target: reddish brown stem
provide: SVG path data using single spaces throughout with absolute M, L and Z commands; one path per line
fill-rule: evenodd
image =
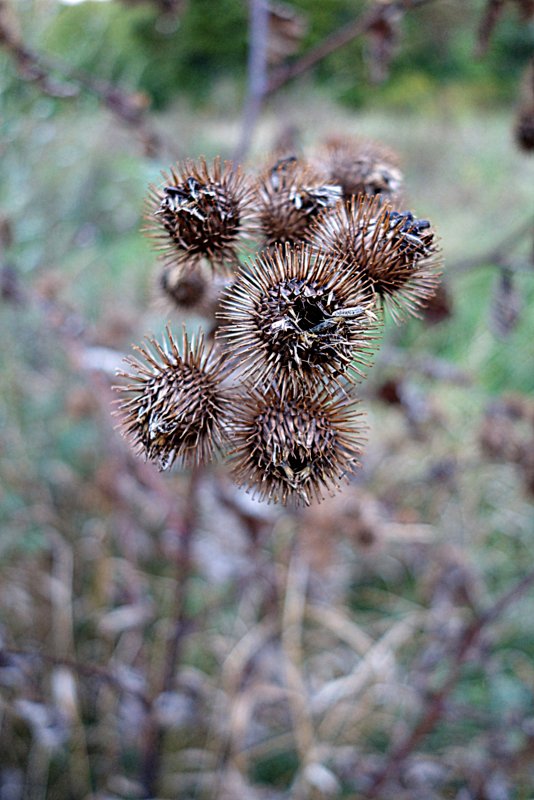
M 179 547 L 176 555 L 175 574 L 175 591 L 173 608 L 172 629 L 169 636 L 162 666 L 161 678 L 156 690 L 156 697 L 161 693 L 172 690 L 185 634 L 188 630 L 187 599 L 192 568 L 192 546 L 197 520 L 197 492 L 201 472 L 199 468 L 194 468 L 191 474 L 186 499 L 186 504 L 179 531 Z M 156 797 L 160 774 L 165 735 L 152 711 L 148 716 L 145 734 L 145 743 L 141 769 L 141 779 L 145 798 Z
M 270 95 L 279 90 L 285 84 L 308 71 L 317 64 L 336 51 L 342 48 L 359 36 L 365 33 L 387 18 L 391 14 L 395 14 L 399 11 L 412 9 L 426 4 L 434 0 L 394 0 L 388 4 L 378 3 L 361 16 L 335 31 L 293 63 L 287 66 L 282 67 L 273 74 L 267 86 L 266 94 Z
M 421 718 L 409 735 L 398 747 L 394 748 L 380 773 L 376 776 L 372 785 L 365 795 L 368 800 L 380 797 L 382 788 L 388 780 L 396 775 L 405 761 L 425 737 L 432 731 L 444 712 L 446 701 L 460 678 L 462 667 L 472 648 L 477 644 L 484 629 L 499 618 L 502 613 L 530 588 L 534 585 L 534 569 L 502 596 L 485 612 L 479 615 L 465 630 L 459 641 L 454 657 L 454 661 L 448 677 L 440 689 L 431 696 Z

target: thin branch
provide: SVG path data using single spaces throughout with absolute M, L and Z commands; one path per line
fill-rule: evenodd
M 308 71 L 317 64 L 336 51 L 342 48 L 359 36 L 369 31 L 374 27 L 385 20 L 391 15 L 395 16 L 400 11 L 407 11 L 425 5 L 435 0 L 393 0 L 387 4 L 378 3 L 361 16 L 335 31 L 311 49 L 296 61 L 289 65 L 281 67 L 271 77 L 267 86 L 266 95 L 272 95 L 288 82 Z
M 267 3 L 262 0 L 249 0 L 249 38 L 247 94 L 244 103 L 240 138 L 234 154 L 234 161 L 238 163 L 242 161 L 249 149 L 254 131 L 262 106 L 266 91 L 267 79 L 267 49 L 269 29 L 269 11 Z
M 448 266 L 447 273 L 462 273 L 478 268 L 490 265 L 509 268 L 513 271 L 523 271 L 523 269 L 514 270 L 513 266 L 510 262 L 510 250 L 517 247 L 527 236 L 534 237 L 534 218 L 530 218 L 523 222 L 512 232 L 506 235 L 503 240 L 489 250 L 482 254 L 459 261 Z M 530 270 L 534 269 L 531 264 Z
M 116 85 L 102 79 L 96 78 L 80 70 L 73 70 L 59 61 L 38 53 L 27 47 L 10 25 L 7 15 L 7 4 L 5 0 L 0 0 L 0 44 L 12 57 L 20 74 L 25 80 L 33 82 L 47 95 L 61 99 L 70 99 L 79 97 L 83 91 L 88 91 L 97 97 L 99 101 L 126 125 L 136 130 L 142 141 L 147 155 L 154 156 L 161 148 L 160 137 L 147 126 L 145 118 L 147 107 L 146 98 L 139 93 L 129 93 Z
M 431 732 L 444 713 L 446 701 L 460 678 L 463 665 L 471 650 L 478 642 L 483 631 L 500 617 L 502 613 L 534 585 L 534 569 L 499 598 L 491 607 L 477 617 L 463 632 L 454 655 L 454 661 L 448 677 L 440 689 L 432 695 L 421 718 L 404 742 L 393 750 L 381 772 L 376 776 L 372 785 L 365 795 L 368 800 L 379 797 L 382 788 L 387 781 L 397 773 L 403 763 L 415 749 L 421 740 Z
M 186 499 L 186 505 L 179 532 L 179 545 L 176 557 L 175 590 L 172 627 L 163 661 L 160 683 L 157 689 L 157 694 L 171 691 L 173 688 L 177 665 L 179 661 L 184 638 L 189 629 L 186 606 L 192 568 L 192 543 L 197 524 L 197 503 L 200 468 L 195 468 L 191 473 Z M 156 797 L 160 774 L 165 734 L 153 712 L 148 715 L 146 728 L 144 753 L 141 766 L 141 780 L 146 798 Z
M 107 668 L 94 664 L 82 663 L 67 657 L 60 657 L 27 648 L 0 647 L 0 655 L 4 654 L 9 657 L 21 657 L 31 659 L 36 659 L 50 666 L 63 666 L 84 677 L 96 679 L 107 684 L 116 691 L 130 694 L 140 700 L 146 710 L 150 708 L 150 702 L 146 695 L 138 689 L 131 688 L 124 684 L 121 679 Z

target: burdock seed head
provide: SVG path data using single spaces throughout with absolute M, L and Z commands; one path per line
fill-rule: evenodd
M 147 459 L 155 461 L 162 470 L 169 468 L 177 460 L 188 466 L 208 461 L 222 442 L 228 402 L 221 387 L 225 369 L 221 359 L 211 350 L 205 352 L 202 334 L 197 340 L 188 341 L 187 334 L 183 332 L 181 351 L 168 326 L 162 346 L 155 339 L 149 339 L 147 347 L 135 347 L 139 357 L 126 359 L 132 371 L 118 374 L 129 382 L 116 388 L 129 396 L 121 405 L 118 412 L 124 433 Z
M 236 481 L 261 499 L 285 504 L 288 500 L 307 505 L 314 499 L 320 502 L 326 492 L 331 493 L 339 489 L 342 479 L 356 470 L 364 443 L 364 427 L 361 413 L 355 410 L 354 399 L 322 390 L 311 393 L 288 393 L 283 397 L 275 387 L 260 391 L 253 390 L 239 399 L 234 409 L 231 431 L 234 448 L 230 454 L 232 470 Z
M 293 156 L 278 159 L 275 164 L 270 166 L 259 176 L 257 186 L 256 207 L 259 229 L 263 244 L 268 248 L 280 243 L 298 243 L 302 241 L 319 213 L 325 209 L 335 206 L 341 197 L 341 188 L 326 180 L 324 175 Z
M 216 322 L 215 315 L 219 308 L 220 294 L 223 288 L 228 285 L 228 280 L 220 275 L 214 275 L 208 267 L 201 265 L 193 269 L 188 269 L 175 265 L 163 267 L 158 275 L 157 286 L 157 303 L 165 308 L 166 313 L 177 312 L 183 319 L 183 315 L 199 315 L 205 317 L 215 326 Z
M 232 287 L 223 294 L 220 315 L 225 322 L 218 331 L 228 342 L 228 348 L 242 368 L 242 376 L 256 385 L 260 383 L 275 384 L 283 394 L 286 388 L 306 390 L 320 382 L 338 382 L 342 375 L 353 381 L 355 375 L 363 375 L 358 366 L 368 366 L 380 321 L 372 310 L 374 300 L 369 289 L 362 285 L 355 272 L 340 266 L 336 258 L 313 252 L 309 247 L 292 247 L 286 245 L 277 247 L 270 253 L 266 251 L 247 267 L 243 267 Z
M 534 59 L 532 59 L 526 69 L 523 76 L 521 90 L 520 105 L 517 114 L 515 124 L 515 137 L 518 147 L 526 152 L 532 152 L 534 149 Z
M 381 204 L 379 199 L 360 196 L 319 218 L 312 233 L 311 241 L 318 252 L 326 252 L 331 258 L 338 259 L 339 269 L 358 276 L 364 281 L 368 281 L 377 299 L 386 306 L 396 321 L 401 321 L 405 314 L 417 316 L 420 309 L 434 293 L 438 284 L 442 261 L 434 230 L 428 220 L 418 219 L 409 211 L 401 212 L 394 211 L 388 203 Z
M 238 250 L 247 236 L 253 219 L 252 206 L 253 195 L 250 183 L 240 170 L 228 162 L 222 165 L 220 158 L 216 158 L 210 167 L 203 158 L 197 162 L 186 161 L 171 168 L 169 173 L 163 173 L 164 183 L 159 188 L 151 187 L 146 207 L 147 232 L 156 241 L 166 263 L 194 267 L 201 260 L 206 260 L 216 271 L 233 269 L 238 260 Z
M 329 138 L 319 153 L 317 160 L 332 182 L 341 186 L 344 198 L 348 200 L 353 196 L 364 194 L 371 196 L 377 195 L 387 200 L 398 200 L 402 191 L 403 179 L 396 154 L 385 146 L 369 140 L 338 136 Z

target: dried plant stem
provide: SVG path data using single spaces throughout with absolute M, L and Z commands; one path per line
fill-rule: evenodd
M 172 625 L 163 659 L 160 679 L 156 687 L 155 698 L 161 693 L 172 690 L 177 667 L 180 657 L 184 637 L 188 629 L 187 608 L 187 594 L 189 587 L 192 568 L 192 546 L 197 520 L 197 501 L 199 481 L 202 471 L 202 467 L 194 467 L 191 471 L 187 489 L 183 514 L 176 526 L 179 538 L 175 566 L 175 591 L 173 605 Z M 141 766 L 141 781 L 146 799 L 157 795 L 157 786 L 159 781 L 165 734 L 159 724 L 152 707 L 148 715 L 144 739 L 145 743 Z
M 20 73 L 27 80 L 32 81 L 47 95 L 61 99 L 78 98 L 83 91 L 91 93 L 123 123 L 136 130 L 142 142 L 147 155 L 154 156 L 162 149 L 159 135 L 149 128 L 145 120 L 146 104 L 141 95 L 128 92 L 116 85 L 79 70 L 74 70 L 57 60 L 53 60 L 27 47 L 10 25 L 7 16 L 8 5 L 6 0 L 0 0 L 0 44 L 12 57 Z
M 468 626 L 464 630 L 453 657 L 453 662 L 448 676 L 441 688 L 430 697 L 422 716 L 412 731 L 403 742 L 391 752 L 382 770 L 375 778 L 371 787 L 365 794 L 366 799 L 381 797 L 381 790 L 385 783 L 397 773 L 405 761 L 415 749 L 421 740 L 431 733 L 437 723 L 441 718 L 445 710 L 446 701 L 460 678 L 463 665 L 473 647 L 477 645 L 483 631 L 500 617 L 502 613 L 534 585 L 534 569 L 525 576 Z
M 491 265 L 508 268 L 512 271 L 515 271 L 513 266 L 510 262 L 510 250 L 517 247 L 521 242 L 527 238 L 534 239 L 534 217 L 522 222 L 515 230 L 507 234 L 498 245 L 479 255 L 462 260 L 447 266 L 447 272 L 462 273 L 474 269 Z M 530 264 L 530 272 L 532 269 L 532 264 Z
M 257 120 L 261 111 L 267 84 L 267 53 L 269 13 L 268 4 L 262 0 L 249 0 L 249 45 L 247 93 L 243 109 L 240 138 L 234 154 L 234 163 L 241 163 L 249 149 Z
M 283 66 L 272 75 L 267 86 L 266 95 L 273 94 L 290 81 L 306 72 L 330 55 L 348 44 L 354 39 L 370 30 L 389 16 L 403 10 L 409 10 L 426 4 L 434 0 L 393 0 L 389 3 L 378 3 L 356 19 L 335 31 L 306 53 L 298 60 L 287 66 Z
M 1 647 L 0 652 L 13 657 L 19 656 L 30 659 L 36 659 L 50 666 L 57 667 L 64 667 L 83 677 L 96 679 L 108 685 L 118 693 L 124 692 L 135 696 L 147 710 L 150 706 L 149 700 L 143 692 L 123 684 L 121 680 L 109 670 L 104 667 L 98 665 L 79 662 L 72 658 L 53 655 L 34 649 L 15 647 Z

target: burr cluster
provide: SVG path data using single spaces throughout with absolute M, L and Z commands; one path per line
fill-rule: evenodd
M 151 187 L 146 206 L 147 231 L 160 251 L 159 289 L 178 317 L 203 316 L 206 328 L 190 341 L 184 331 L 180 345 L 168 326 L 162 344 L 152 339 L 131 358 L 118 389 L 126 395 L 119 409 L 123 431 L 143 455 L 165 470 L 175 462 L 187 467 L 223 457 L 235 481 L 263 500 L 307 505 L 334 491 L 359 468 L 366 430 L 356 396 L 356 384 L 366 377 L 387 314 L 397 322 L 417 314 L 437 289 L 441 265 L 440 250 L 432 223 L 403 208 L 401 173 L 394 153 L 370 142 L 337 138 L 305 159 L 290 155 L 275 156 L 257 173 L 220 160 L 184 161 L 163 174 L 163 184 Z

